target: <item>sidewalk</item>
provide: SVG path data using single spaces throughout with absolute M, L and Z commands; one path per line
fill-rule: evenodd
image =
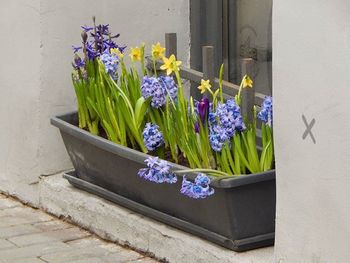
M 134 263 L 138 262 L 153 263 L 158 262 L 136 252 L 102 240 L 92 234 L 66 222 L 57 219 L 39 210 L 33 209 L 0 194 L 0 263 L 41 263 L 45 262 L 52 263 L 70 262 L 79 263 L 114 263 L 123 262 Z

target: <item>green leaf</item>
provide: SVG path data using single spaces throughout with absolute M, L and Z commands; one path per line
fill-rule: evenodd
M 227 144 L 224 147 L 223 152 L 224 150 L 226 155 L 231 169 L 235 175 L 239 175 L 239 173 L 236 168 L 236 165 L 231 155 L 231 153 Z
M 266 157 L 268 148 L 270 147 L 271 143 L 270 141 L 263 149 L 261 154 L 260 161 L 260 169 L 263 171 L 265 171 L 265 167 L 269 166 L 266 163 L 267 159 Z
M 138 129 L 140 128 L 145 116 L 145 114 L 149 105 L 150 104 L 147 104 L 145 99 L 142 97 L 140 97 L 137 101 L 135 107 L 135 112 L 136 124 Z
M 246 157 L 242 148 L 241 140 L 240 139 L 239 134 L 235 134 L 233 138 L 234 140 L 235 149 L 236 149 L 238 154 L 240 157 L 240 159 L 244 165 L 248 168 L 249 171 L 254 172 L 254 168 L 252 167 L 250 163 Z M 244 136 L 242 133 L 242 137 L 243 141 L 245 141 Z
M 112 128 L 104 119 L 103 121 L 103 126 L 105 129 L 109 139 L 110 140 L 116 143 L 119 143 L 119 140 L 118 142 L 117 137 Z

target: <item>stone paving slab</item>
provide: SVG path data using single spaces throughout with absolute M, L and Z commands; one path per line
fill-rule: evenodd
M 82 259 L 69 262 L 71 263 L 105 263 L 105 261 L 103 259 L 95 257 L 92 257 L 88 259 Z
M 0 263 L 10 263 L 8 262 L 15 263 L 43 263 L 45 262 L 40 259 L 36 257 L 31 257 L 29 258 L 22 258 L 18 260 L 19 259 L 13 259 L 10 261 L 4 261 L 0 259 Z
M 1 198 L 0 201 L 1 199 L 0 206 L 0 210 L 6 209 L 7 208 L 20 207 L 24 206 L 20 203 L 14 202 L 12 200 L 4 198 Z
M 74 261 L 79 260 L 87 258 L 96 257 L 101 259 L 111 254 L 108 250 L 106 250 L 96 247 L 87 247 L 89 248 L 75 249 L 71 249 L 64 252 L 62 252 L 52 253 L 39 257 L 45 261 L 52 263 L 62 263 Z
M 4 249 L 8 249 L 11 248 L 16 247 L 14 244 L 6 240 L 2 239 L 0 239 L 0 250 Z M 0 253 L 1 255 L 1 251 Z
M 59 220 L 52 220 L 50 221 L 35 223 L 32 225 L 33 227 L 42 231 L 52 231 L 65 229 L 74 227 L 73 225 L 63 221 Z
M 23 259 L 23 258 L 21 259 L 12 261 L 11 263 L 43 263 L 45 262 L 40 259 L 36 257 L 32 257 L 32 258 Z
M 60 220 L 39 210 L 33 209 L 0 194 L 0 263 L 63 263 L 78 262 L 87 263 L 98 263 L 139 262 L 156 263 L 156 261 L 143 255 L 110 242 L 103 241 L 90 233 L 71 224 Z
M 19 236 L 7 239 L 11 242 L 18 246 L 26 246 L 41 243 L 53 242 L 62 241 L 64 242 L 79 239 L 86 237 L 91 236 L 91 234 L 78 228 L 70 228 L 66 229 L 61 229 L 53 231 L 44 231 L 39 233 Z
M 138 259 L 143 260 L 144 260 L 144 258 L 140 259 L 141 258 L 138 253 L 134 252 L 130 253 L 127 252 L 129 251 L 122 251 L 118 253 L 114 253 L 111 255 L 109 255 L 105 257 L 105 260 L 110 263 L 117 263 L 128 262 L 133 261 Z
M 23 235 L 36 233 L 41 232 L 41 230 L 30 224 L 23 224 L 25 225 L 20 225 L 10 226 L 0 227 L 0 238 L 9 238 Z
M 72 249 L 69 246 L 62 242 L 57 242 L 55 243 L 45 243 L 33 245 L 32 246 L 18 247 L 9 249 L 1 250 L 0 253 L 0 257 L 3 261 L 7 263 L 12 263 L 16 258 L 19 262 L 21 260 L 19 259 L 24 259 L 30 257 L 40 257 L 48 254 L 57 253 L 63 251 L 68 251 Z
M 54 219 L 50 216 L 38 210 L 23 206 L 19 207 L 16 207 L 3 209 L 1 210 L 0 208 L 0 227 L 6 227 L 18 225 L 31 224 L 53 220 Z M 1 202 L 5 199 L 1 199 L 0 202 Z
M 105 242 L 101 243 L 101 240 L 98 238 L 94 236 L 92 236 L 85 238 L 66 242 L 69 246 L 76 249 L 80 249 L 90 247 L 99 247 L 109 251 L 112 253 L 119 253 L 119 252 L 124 250 L 124 248 L 120 246 L 115 246 L 115 244 L 113 243 L 109 243 Z
M 16 225 L 12 226 L 0 227 L 0 238 L 6 238 L 8 239 L 14 237 L 26 235 L 39 233 L 45 231 L 45 232 L 49 231 L 53 231 L 62 229 L 73 228 L 74 226 L 68 223 L 58 220 L 52 220 L 50 221 L 42 222 L 31 224 Z M 7 217 L 4 219 L 6 219 L 11 220 Z M 4 220 L 3 223 L 4 225 L 5 220 L 1 219 Z

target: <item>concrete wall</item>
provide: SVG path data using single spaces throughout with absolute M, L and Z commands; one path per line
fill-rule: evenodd
M 350 234 L 350 177 L 348 173 L 350 169 L 350 138 L 349 92 L 350 74 L 350 2 L 346 0 L 307 0 L 274 1 L 273 30 L 273 84 L 274 102 L 277 175 L 277 231 L 275 251 L 277 262 L 303 262 L 338 263 L 349 262 L 350 252 L 348 245 Z M 302 135 L 306 128 L 301 118 L 303 113 L 309 122 L 315 117 L 316 123 L 312 130 L 316 140 L 315 145 L 309 136 L 303 141 Z
M 179 58 L 185 62 L 189 60 L 189 5 L 188 0 L 173 1 L 169 0 L 148 1 L 144 0 L 133 0 L 123 1 L 103 0 L 99 1 L 91 0 L 62 0 L 58 1 L 46 0 L 3 0 L 0 6 L 0 20 L 3 27 L 0 44 L 3 62 L 0 67 L 0 85 L 2 93 L 0 100 L 0 110 L 2 118 L 0 136 L 0 191 L 9 192 L 25 200 L 37 205 L 37 184 L 39 175 L 49 175 L 68 168 L 71 166 L 58 132 L 55 128 L 50 126 L 49 121 L 50 116 L 63 113 L 76 108 L 73 89 L 70 77 L 72 56 L 71 45 L 80 43 L 81 25 L 92 24 L 91 16 L 95 15 L 98 23 L 109 23 L 113 32 L 121 32 L 120 42 L 124 43 L 129 46 L 136 46 L 143 42 L 149 45 L 158 41 L 164 44 L 164 32 L 178 32 Z

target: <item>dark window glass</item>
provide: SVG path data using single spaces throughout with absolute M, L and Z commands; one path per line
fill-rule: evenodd
M 253 73 L 255 81 L 255 85 L 256 91 L 266 94 L 270 94 L 272 83 L 272 50 L 271 38 L 272 18 L 272 0 L 191 0 L 191 67 L 198 70 L 202 70 L 201 51 L 200 47 L 203 45 L 213 45 L 215 49 L 215 68 L 217 73 L 222 62 L 225 62 L 225 78 L 234 83 L 239 83 L 241 76 L 240 62 L 242 58 L 252 57 L 256 62 Z

